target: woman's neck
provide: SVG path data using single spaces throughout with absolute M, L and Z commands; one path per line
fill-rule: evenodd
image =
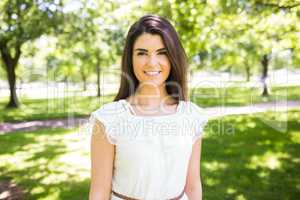
M 162 105 L 168 104 L 172 104 L 174 103 L 174 99 L 168 94 L 165 87 L 156 87 L 150 86 L 152 87 L 138 87 L 138 88 L 135 93 L 135 94 L 130 97 L 129 100 L 133 105 L 138 105 L 148 107 L 159 107 Z

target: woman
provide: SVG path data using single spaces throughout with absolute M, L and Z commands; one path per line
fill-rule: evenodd
M 198 106 L 187 99 L 187 62 L 186 55 L 175 30 L 171 24 L 164 18 L 152 15 L 145 15 L 132 25 L 128 33 L 122 59 L 122 72 L 120 88 L 118 93 L 113 102 L 107 103 L 91 114 L 90 122 L 92 130 L 91 147 L 91 175 L 90 200 L 115 200 L 126 199 L 161 200 L 169 199 L 192 200 L 202 200 L 202 190 L 199 169 L 200 171 L 201 137 L 203 128 L 207 120 Z

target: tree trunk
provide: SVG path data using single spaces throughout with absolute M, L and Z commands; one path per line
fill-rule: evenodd
M 83 91 L 86 91 L 87 89 L 87 82 L 85 77 L 83 80 Z
M 86 91 L 87 89 L 87 79 L 85 73 L 82 71 L 80 72 L 83 83 L 83 91 Z
M 15 50 L 15 55 L 13 58 L 10 54 L 10 52 L 8 48 L 7 49 L 7 44 L 3 43 L 1 43 L 0 46 L 1 55 L 7 74 L 7 79 L 9 84 L 10 94 L 10 98 L 8 103 L 6 107 L 11 108 L 15 108 L 19 107 L 19 103 L 16 91 L 16 77 L 15 70 L 17 66 L 19 58 L 21 54 L 21 47 L 20 45 L 16 45 Z
M 264 55 L 263 56 L 261 60 L 262 68 L 262 74 L 261 81 L 262 79 L 263 89 L 262 96 L 269 96 L 269 91 L 266 79 L 267 79 L 268 75 L 268 68 L 270 59 L 268 55 L 266 54 Z
M 8 102 L 7 107 L 12 108 L 17 108 L 19 105 L 19 103 L 16 91 L 16 81 L 15 66 L 8 66 L 6 65 L 7 76 L 9 85 L 10 95 L 9 104 Z
M 100 60 L 98 57 L 97 60 L 96 70 L 97 76 L 97 97 L 100 97 L 101 96 L 100 85 Z
M 247 63 L 246 65 L 246 81 L 249 82 L 250 80 L 251 72 L 250 71 L 250 67 Z

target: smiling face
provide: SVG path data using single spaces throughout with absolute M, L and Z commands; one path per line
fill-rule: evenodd
M 167 55 L 167 51 L 160 35 L 154 34 L 144 33 L 137 38 L 134 44 L 133 49 L 132 59 L 133 63 L 133 70 L 136 77 L 140 83 L 148 83 L 158 85 L 162 85 L 166 80 L 170 74 L 171 66 L 169 59 Z

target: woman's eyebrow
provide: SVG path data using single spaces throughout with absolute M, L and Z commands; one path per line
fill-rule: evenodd
M 139 51 L 148 52 L 148 50 L 146 50 L 148 49 L 138 48 L 133 51 Z M 157 49 L 156 52 L 165 51 L 166 51 L 166 48 L 159 48 L 161 49 Z
M 140 48 L 136 48 L 138 49 L 135 49 L 135 51 L 139 51 L 148 52 L 148 50 Z
M 162 51 L 166 51 L 166 48 L 161 48 L 155 51 L 159 52 Z

